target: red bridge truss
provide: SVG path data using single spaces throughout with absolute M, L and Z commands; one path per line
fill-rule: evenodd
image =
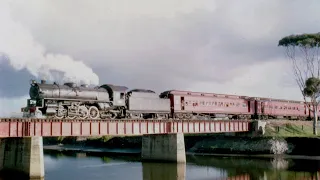
M 129 136 L 132 135 L 155 134 L 177 133 L 180 132 L 187 134 L 210 133 L 244 132 L 249 131 L 250 121 L 244 120 L 218 121 L 210 120 L 212 121 L 186 120 L 113 120 L 65 120 L 43 119 L 0 119 L 0 138 L 9 137 L 17 137 L 40 136 L 46 137 L 61 136 L 91 136 L 114 135 L 125 135 Z

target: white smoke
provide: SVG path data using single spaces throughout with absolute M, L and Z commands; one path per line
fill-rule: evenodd
M 30 32 L 21 24 L 13 20 L 10 11 L 10 5 L 5 0 L 1 0 L 0 5 L 0 21 L 1 25 L 0 30 L 0 64 L 2 59 L 7 59 L 12 67 L 17 70 L 26 69 L 33 75 L 38 78 L 45 79 L 51 81 L 72 81 L 78 83 L 82 83 L 95 85 L 99 85 L 99 78 L 90 68 L 80 61 L 76 61 L 68 55 L 56 54 L 47 53 L 45 47 L 35 41 Z M 64 37 L 56 37 L 60 39 Z M 62 77 L 58 76 L 62 73 Z

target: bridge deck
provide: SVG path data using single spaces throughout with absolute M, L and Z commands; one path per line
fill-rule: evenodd
M 19 119 L 0 119 L 0 137 L 15 137 L 38 136 L 48 137 L 59 136 L 91 136 L 114 135 L 132 135 L 155 134 L 161 134 L 182 132 L 186 134 L 201 133 L 213 133 L 236 132 L 244 132 L 249 131 L 249 127 L 250 121 L 244 120 L 220 121 L 201 121 L 197 120 L 189 121 L 181 120 L 179 121 L 175 120 L 169 121 L 171 120 L 67 120 Z

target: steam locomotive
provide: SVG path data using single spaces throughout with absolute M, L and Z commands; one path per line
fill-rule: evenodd
M 23 111 L 37 116 L 42 116 L 44 115 L 48 117 L 61 119 L 65 118 L 70 119 L 78 118 L 79 119 L 84 119 L 88 118 L 93 119 L 105 119 L 128 118 L 133 118 L 137 119 L 146 118 L 169 118 L 170 108 L 170 103 L 169 99 L 161 99 L 154 91 L 142 89 L 134 89 L 127 92 L 128 88 L 124 86 L 119 86 L 108 84 L 106 84 L 92 88 L 85 85 L 78 86 L 74 83 L 67 83 L 60 85 L 56 83 L 47 84 L 43 79 L 40 84 L 33 80 L 29 91 L 30 99 L 28 99 L 28 106 Z
M 30 99 L 28 99 L 27 107 L 21 109 L 24 113 L 24 117 L 44 117 L 62 119 L 140 119 L 201 119 L 205 120 L 210 119 L 216 120 L 239 119 L 278 119 L 307 120 L 313 118 L 312 107 L 308 104 L 302 101 L 296 101 L 266 98 L 209 93 L 173 90 L 163 92 L 158 95 L 154 91 L 145 89 L 133 89 L 129 91 L 127 87 L 108 84 L 104 84 L 96 87 L 89 87 L 85 85 L 78 86 L 74 83 L 56 84 L 58 83 L 49 84 L 43 80 L 39 83 L 32 81 L 29 91 Z

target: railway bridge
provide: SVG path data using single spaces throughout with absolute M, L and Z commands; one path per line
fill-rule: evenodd
M 219 133 L 246 132 L 257 132 L 261 127 L 260 121 L 238 120 L 225 121 L 207 120 L 128 120 L 67 120 L 45 119 L 31 119 L 27 118 L 17 119 L 12 118 L 8 119 L 0 119 L 0 168 L 11 168 L 25 172 L 32 178 L 44 177 L 43 142 L 42 137 L 77 136 L 75 137 L 102 136 L 106 135 L 119 136 L 143 136 L 142 143 L 141 159 L 144 161 L 166 161 L 178 163 L 186 163 L 186 158 L 184 140 L 184 134 Z

